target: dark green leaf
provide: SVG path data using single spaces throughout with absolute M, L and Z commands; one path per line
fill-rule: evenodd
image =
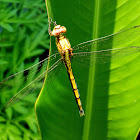
M 0 26 L 9 31 L 9 32 L 13 32 L 14 30 L 10 24 L 4 23 L 0 23 Z

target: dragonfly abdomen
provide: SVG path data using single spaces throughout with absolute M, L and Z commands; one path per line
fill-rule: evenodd
M 80 99 L 80 95 L 78 90 L 76 82 L 72 71 L 70 58 L 69 55 L 69 50 L 66 50 L 64 57 L 64 61 L 63 59 L 66 69 L 67 69 L 67 73 L 68 73 L 72 88 L 74 93 L 75 99 L 77 103 L 79 110 L 80 116 L 86 115 L 84 113 L 83 107 L 82 109 L 82 104 Z

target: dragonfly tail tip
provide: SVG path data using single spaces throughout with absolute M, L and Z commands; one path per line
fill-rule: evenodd
M 80 111 L 79 110 L 80 117 L 84 116 L 85 115 L 84 110 Z

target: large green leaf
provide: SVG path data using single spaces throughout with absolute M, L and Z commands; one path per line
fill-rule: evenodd
M 36 112 L 41 135 L 43 140 L 73 140 L 134 140 L 138 133 L 140 126 L 140 77 L 140 55 L 139 53 L 121 58 L 116 61 L 109 60 L 111 62 L 104 64 L 91 64 L 91 62 L 83 61 L 79 60 L 79 61 L 72 60 L 72 67 L 81 97 L 82 102 L 85 112 L 85 116 L 81 117 L 79 115 L 77 105 L 76 105 L 71 87 L 65 67 L 61 64 L 51 71 L 47 76 L 40 94 L 36 103 Z M 140 5 L 139 0 L 132 1 L 128 0 L 118 1 L 106 0 L 102 1 L 94 0 L 79 0 L 75 1 L 73 0 L 69 1 L 61 0 L 58 1 L 54 0 L 46 0 L 48 15 L 50 17 L 59 24 L 67 27 L 67 32 L 66 36 L 70 39 L 72 47 L 79 43 L 114 33 L 122 29 L 130 27 L 135 25 L 139 25 L 140 21 L 139 17 L 140 15 Z M 135 39 L 135 36 L 132 35 L 132 45 L 140 45 L 139 38 Z M 51 38 L 51 50 L 52 52 L 56 51 L 55 42 L 54 38 Z M 113 47 L 113 42 L 111 42 Z

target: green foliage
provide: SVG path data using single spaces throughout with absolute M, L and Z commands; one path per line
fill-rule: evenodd
M 140 87 L 140 60 L 139 62 L 140 57 L 139 53 L 121 58 L 116 61 L 111 60 L 107 63 L 102 65 L 98 64 L 93 64 L 83 59 L 76 60 L 72 59 L 72 67 L 79 90 L 85 114 L 81 119 L 79 115 L 77 106 L 74 99 L 70 83 L 64 66 L 61 64 L 48 74 L 40 95 L 36 103 L 36 109 L 41 135 L 43 140 L 110 140 L 134 140 L 138 134 L 140 126 Z M 55 0 L 46 0 L 49 18 L 50 17 L 59 24 L 67 27 L 67 36 L 71 43 L 72 47 L 79 43 L 114 33 L 122 29 L 134 26 L 139 25 L 140 21 L 139 17 L 140 15 L 140 5 L 139 0 L 134 1 L 120 0 L 115 1 L 109 0 L 100 1 L 92 0 L 85 1 L 79 0 L 66 1 L 62 0 L 57 1 Z M 139 39 L 132 36 L 132 41 L 128 42 L 129 44 L 140 46 Z M 111 45 L 109 49 L 115 47 L 121 47 L 116 45 L 116 38 L 110 42 Z M 52 38 L 51 48 L 54 52 L 56 49 L 54 42 L 54 38 Z M 127 45 L 127 37 L 124 41 Z
M 12 74 L 23 70 L 39 62 L 39 58 L 36 57 L 43 55 L 42 54 L 45 50 L 49 48 L 49 36 L 47 32 L 48 29 L 46 9 L 45 4 L 43 0 L 20 0 L 22 1 L 16 0 L 0 0 L 0 82 Z M 0 120 L 0 140 L 22 140 L 20 139 L 29 140 L 27 139 L 39 140 L 40 138 L 39 134 L 33 106 L 37 97 L 37 93 L 40 91 L 36 91 L 28 97 L 22 101 L 1 113 Z M 0 100 L 1 105 L 15 93 L 16 93 L 18 88 L 19 84 L 23 82 L 22 75 L 19 75 L 22 77 L 17 77 L 17 81 L 9 81 L 14 84 L 12 85 L 12 89 L 5 91 L 5 93 L 0 92 L 1 102 Z M 25 84 L 29 83 L 37 76 L 33 72 L 29 74 L 29 78 Z M 41 89 L 41 85 L 38 85 L 38 89 Z M 42 73 L 37 73 L 40 74 Z

